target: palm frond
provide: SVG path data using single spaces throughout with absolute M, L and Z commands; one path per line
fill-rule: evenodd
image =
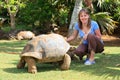
M 96 21 L 97 21 L 100 27 L 102 33 L 105 34 L 112 34 L 113 33 L 115 28 L 117 28 L 117 24 L 118 22 L 113 20 L 111 16 L 110 16 L 108 12 L 97 12 L 99 13 L 91 14 L 91 18 Z
M 105 2 L 105 0 L 98 0 L 97 6 L 101 7 L 103 2 Z

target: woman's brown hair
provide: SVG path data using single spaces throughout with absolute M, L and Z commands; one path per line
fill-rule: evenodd
M 90 14 L 88 10 L 84 8 L 80 10 L 78 16 L 78 20 L 79 28 L 82 29 L 83 28 L 82 23 L 80 19 L 80 15 L 83 11 L 84 12 L 90 16 Z M 91 26 L 91 18 L 89 16 L 87 27 L 90 28 Z

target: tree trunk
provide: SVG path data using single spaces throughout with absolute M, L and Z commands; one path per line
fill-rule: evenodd
M 18 7 L 16 5 L 16 10 L 14 12 L 10 9 L 13 7 L 9 6 L 7 8 L 7 9 L 10 16 L 10 25 L 12 29 L 15 29 L 15 18 L 18 11 Z M 6 4 L 9 5 L 10 4 L 9 0 L 5 0 Z M 15 6 L 14 4 L 14 6 L 13 9 Z
M 10 21 L 11 19 L 10 24 L 12 29 L 15 29 L 15 14 L 13 13 L 9 13 L 10 15 Z
M 82 1 L 84 0 L 76 0 L 74 8 L 71 19 L 70 26 L 69 24 L 68 36 L 72 34 L 74 25 L 78 20 L 77 21 L 78 17 L 78 14 L 80 10 L 81 8 L 82 10 Z
M 90 9 L 93 14 L 94 8 L 93 7 L 92 0 L 84 0 L 85 5 Z

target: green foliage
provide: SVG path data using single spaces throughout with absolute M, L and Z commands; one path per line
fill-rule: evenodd
M 115 8 L 114 12 L 115 10 L 114 16 L 112 17 L 116 18 L 114 19 L 120 22 L 120 3 L 119 1 L 119 6 L 116 8 Z
M 51 21 L 52 16 L 52 12 L 54 12 L 54 10 L 52 9 L 55 9 L 51 6 L 50 2 L 49 4 L 46 0 L 37 0 L 33 3 L 34 2 L 30 2 L 26 4 L 26 8 L 21 10 L 19 13 L 19 17 L 18 15 L 19 21 L 21 21 L 27 24 L 34 24 L 34 22 L 38 20 L 39 21 L 41 25 L 45 23 L 43 22 L 50 21 Z
M 18 13 L 16 17 L 17 19 L 16 18 L 16 23 L 21 25 L 22 24 L 28 25 L 32 25 L 33 28 L 39 30 L 46 30 L 43 28 L 48 28 L 50 24 L 55 23 L 59 26 L 66 25 L 69 21 L 70 23 L 70 18 L 72 11 L 72 10 L 74 6 L 74 0 L 67 1 L 65 0 L 35 0 L 37 1 L 32 0 L 28 1 L 30 0 L 24 0 L 26 1 L 20 0 L 22 4 L 23 3 L 25 4 L 18 7 L 20 7 Z M 13 9 L 13 13 L 16 9 L 16 5 L 20 3 L 17 3 L 17 0 L 11 0 L 10 4 L 5 6 L 5 2 L 4 5 L 4 7 L 8 8 L 6 7 L 9 6 L 9 7 L 12 6 L 11 9 L 12 11 Z M 6 16 L 8 16 L 7 14 Z M 26 2 L 27 1 L 29 2 Z M 3 16 L 3 13 L 2 14 Z
M 56 15 L 57 11 L 56 13 L 55 10 L 54 6 L 52 6 L 52 4 L 46 0 L 35 0 L 37 1 L 32 1 L 27 3 L 25 8 L 23 10 L 22 8 L 20 12 L 19 10 L 18 16 L 18 20 L 16 21 L 20 24 L 23 24 L 30 25 L 34 28 L 32 29 L 35 29 L 40 32 L 45 30 L 49 28 L 49 25 L 52 21 L 53 23 L 54 18 L 53 20 L 52 17 L 54 12 Z
M 62 24 L 66 24 L 66 19 L 67 21 L 69 11 L 71 6 L 75 6 L 73 5 L 69 5 L 68 7 L 68 3 L 65 2 L 67 1 L 61 0 L 35 0 L 37 1 L 32 1 L 26 4 L 26 8 L 21 10 L 18 15 L 19 15 L 18 17 L 19 21 L 17 22 L 21 22 L 21 21 L 27 24 L 32 24 L 33 26 L 35 22 L 38 21 L 39 21 L 39 26 L 45 26 L 43 27 L 47 26 L 45 24 L 55 23 Z M 72 1 L 71 3 L 73 3 Z
M 32 26 L 33 29 L 37 29 L 38 31 L 45 30 L 49 28 L 49 26 L 51 23 L 56 23 L 59 26 L 61 27 L 61 26 L 63 26 L 65 25 L 68 24 L 67 26 L 68 26 L 71 18 L 71 15 L 74 7 L 75 0 L 7 0 L 7 1 L 10 1 L 9 4 L 6 4 L 4 0 L 0 0 L 0 18 L 2 16 L 2 17 L 9 17 L 9 16 L 6 10 L 5 9 L 1 9 L 2 8 L 4 7 L 4 8 L 7 8 L 10 7 L 11 12 L 13 12 L 14 13 L 16 10 L 19 9 L 17 16 L 16 16 L 17 19 L 16 20 L 17 21 L 17 24 L 28 25 Z M 114 31 L 114 28 L 117 28 L 115 27 L 117 25 L 115 24 L 116 22 L 113 21 L 117 21 L 117 22 L 120 22 L 120 0 L 93 0 L 94 10 L 96 11 L 94 12 L 96 16 L 94 16 L 95 19 L 97 19 L 98 22 L 99 22 L 100 26 L 102 26 L 101 28 L 101 31 L 103 31 L 103 33 L 108 33 L 111 34 Z M 107 23 L 106 24 L 104 24 L 105 23 L 104 20 L 103 21 L 100 21 L 102 16 L 102 19 L 105 19 L 105 16 L 107 18 L 106 20 L 105 20 Z M 110 24 L 109 27 L 108 26 L 105 26 L 105 25 Z M 104 12 L 109 12 L 106 14 Z M 26 27 L 31 29 L 31 27 Z M 97 13 L 99 14 L 99 17 L 98 16 Z M 103 24 L 104 24 L 104 27 L 103 27 Z M 101 23 L 104 22 L 103 24 Z M 103 12 L 102 14 L 101 12 Z M 97 17 L 97 18 L 95 18 L 95 17 Z M 98 20 L 100 18 L 100 20 Z M 107 19 L 108 21 L 106 21 Z M 110 27 L 111 25 L 112 27 Z M 104 31 L 103 29 L 105 29 Z M 104 18 L 103 15 L 104 15 Z M 21 27 L 21 26 L 18 26 Z M 99 13 L 100 12 L 100 14 Z M 101 15 L 101 17 L 100 16 Z
M 97 8 L 101 9 L 98 11 L 102 12 L 106 12 L 110 13 L 110 14 L 113 18 L 114 20 L 120 22 L 119 15 L 120 17 L 120 12 L 119 14 L 120 10 L 120 0 L 98 0 L 97 2 L 98 4 L 96 5 L 100 6 L 95 9 L 99 9 Z
M 33 27 L 32 26 L 22 25 L 16 25 L 16 30 L 24 30 L 33 31 Z M 6 26 L 1 28 L 5 33 L 6 31 L 6 33 L 11 31 L 11 27 L 10 26 Z
M 67 23 L 68 11 L 69 10 L 65 9 L 61 8 L 59 11 L 59 16 L 58 14 L 60 23 L 62 25 Z
M 11 30 L 10 26 L 8 26 L 0 28 L 5 32 L 7 33 L 8 32 Z
M 9 9 L 9 12 L 12 13 L 16 13 L 16 10 L 17 12 L 19 8 L 24 8 L 25 7 L 25 3 L 24 5 L 23 1 L 19 0 L 5 0 L 7 1 L 2 1 L 0 2 L 0 6 L 5 8 Z
M 97 13 L 91 15 L 91 16 L 93 20 L 97 21 L 100 26 L 101 32 L 104 34 L 112 34 L 113 33 L 115 28 L 118 26 L 115 24 L 119 22 L 114 21 L 110 15 L 108 14 L 110 13 L 104 12 L 99 12 Z
M 6 9 L 7 9 L 10 19 L 10 27 L 13 29 L 15 29 L 15 26 L 16 22 L 15 21 L 16 15 L 20 8 L 24 8 L 25 6 L 24 2 L 27 0 L 23 1 L 19 0 L 2 0 L 4 1 L 0 1 L 0 7 L 2 7 Z
M 24 25 L 16 25 L 16 29 L 19 30 L 24 30 L 33 31 L 33 27 L 32 26 Z
M 94 0 L 93 3 L 93 4 L 95 8 L 95 14 L 93 14 L 92 18 L 93 16 L 93 20 L 94 19 L 99 23 L 101 31 L 103 34 L 112 34 L 114 32 L 114 28 L 115 30 L 118 26 L 116 25 L 120 24 L 119 21 L 120 23 L 120 1 L 118 0 Z M 96 4 L 97 2 L 97 6 Z

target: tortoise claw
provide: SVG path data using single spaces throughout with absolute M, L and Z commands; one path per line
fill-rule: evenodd
M 31 69 L 33 70 L 28 70 L 28 72 L 33 74 L 37 73 L 37 70 L 35 69 Z

